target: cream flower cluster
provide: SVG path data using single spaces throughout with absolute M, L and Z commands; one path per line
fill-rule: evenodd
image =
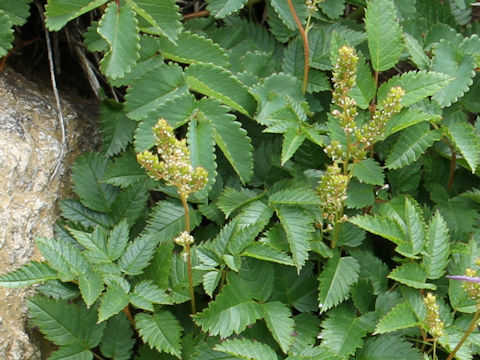
M 428 327 L 428 331 L 434 338 L 438 338 L 443 336 L 444 322 L 440 318 L 439 310 L 439 306 L 436 302 L 436 297 L 432 293 L 428 293 L 426 297 L 424 297 L 424 303 L 426 307 L 427 311 L 425 318 L 425 323 Z

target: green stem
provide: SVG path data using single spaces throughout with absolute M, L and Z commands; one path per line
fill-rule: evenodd
M 308 36 L 302 25 L 300 20 L 297 15 L 293 5 L 292 0 L 287 0 L 288 5 L 294 19 L 296 23 L 300 33 L 302 37 L 304 48 L 304 72 L 302 88 L 302 93 L 305 94 L 307 89 L 308 82 L 309 66 L 309 49 Z
M 189 284 L 190 299 L 191 305 L 192 314 L 195 315 L 196 313 L 195 296 L 194 292 L 193 279 L 193 275 L 191 261 L 191 257 L 190 244 L 187 243 L 184 248 L 186 255 L 187 269 Z M 185 218 L 185 231 L 190 234 L 190 226 L 189 211 L 187 199 L 187 195 L 183 193 L 180 193 L 180 196 L 184 210 Z
M 437 360 L 436 351 L 437 340 L 435 339 L 433 343 L 433 360 Z
M 468 328 L 461 339 L 457 345 L 449 355 L 446 360 L 452 360 L 457 352 L 464 343 L 470 334 L 475 330 L 477 326 L 477 322 L 480 316 L 480 307 L 475 314 Z

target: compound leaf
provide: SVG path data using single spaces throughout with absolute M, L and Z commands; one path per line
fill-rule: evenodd
M 130 294 L 129 298 L 131 303 L 138 308 L 144 309 L 150 311 L 154 312 L 153 304 L 171 304 L 172 302 L 170 298 L 166 292 L 162 289 L 161 289 L 150 280 L 144 280 L 136 285 L 134 292 Z
M 383 360 L 388 358 L 390 360 L 422 360 L 424 358 L 415 347 L 413 347 L 411 343 L 405 340 L 401 336 L 393 335 L 381 335 L 379 336 L 371 337 L 366 340 L 362 348 L 357 356 L 357 360 Z
M 418 325 L 418 321 L 415 315 L 410 306 L 406 303 L 401 303 L 396 306 L 383 317 L 379 321 L 375 329 L 375 334 L 381 334 L 391 332 L 402 329 L 413 327 Z
M 447 125 L 448 133 L 454 144 L 464 158 L 468 164 L 472 172 L 475 173 L 476 167 L 478 166 L 480 158 L 480 141 L 478 136 L 474 128 L 468 123 L 464 122 L 465 123 L 452 123 Z
M 273 349 L 266 345 L 258 341 L 254 341 L 247 339 L 233 339 L 231 340 L 226 340 L 221 343 L 214 346 L 214 350 L 230 354 L 242 359 L 257 360 L 278 360 L 278 357 Z
M 263 304 L 264 318 L 267 326 L 273 337 L 277 342 L 284 353 L 286 353 L 296 337 L 293 336 L 294 332 L 295 321 L 292 318 L 292 313 L 288 306 L 281 302 L 276 301 Z
M 131 359 L 132 349 L 135 343 L 134 333 L 129 321 L 124 313 L 119 313 L 108 320 L 105 330 L 105 333 L 100 344 L 100 349 L 103 356 L 116 359 L 114 360 L 127 360 Z
M 11 272 L 4 274 L 0 276 L 0 282 L 1 286 L 6 287 L 22 287 L 44 282 L 50 280 L 57 279 L 58 277 L 57 271 L 51 268 L 47 263 L 43 262 L 32 261 L 28 263 L 23 265 L 19 268 Z
M 392 218 L 376 215 L 372 216 L 368 215 L 360 215 L 348 220 L 352 223 L 363 229 L 368 231 L 372 233 L 383 237 L 393 242 L 398 245 L 406 242 L 406 237 L 401 226 L 398 221 Z
M 102 295 L 101 299 L 101 303 L 98 312 L 98 322 L 102 322 L 117 314 L 123 310 L 129 303 L 128 292 L 129 288 L 125 289 L 123 285 L 116 281 L 112 281 L 108 286 L 106 292 Z
M 354 164 L 353 167 L 353 175 L 361 182 L 374 185 L 384 185 L 384 176 L 383 171 L 380 165 L 376 161 L 371 158 L 368 158 Z
M 449 230 L 445 221 L 439 211 L 437 210 L 430 222 L 427 229 L 425 249 L 426 253 L 423 257 L 423 262 L 427 275 L 427 279 L 438 279 L 444 275 L 447 266 L 450 253 Z
M 427 275 L 425 271 L 419 264 L 415 263 L 405 263 L 401 265 L 396 267 L 387 277 L 396 281 L 411 287 L 419 289 L 428 289 L 435 290 L 436 286 L 433 284 L 426 283 Z
M 133 242 L 130 243 L 118 262 L 118 264 L 123 272 L 130 275 L 136 275 L 141 274 L 142 270 L 148 265 L 155 251 L 156 246 L 160 240 L 158 236 L 150 235 L 146 234 L 136 238 Z

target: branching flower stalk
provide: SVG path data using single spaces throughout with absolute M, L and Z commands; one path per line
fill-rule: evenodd
M 425 324 L 429 333 L 433 336 L 433 360 L 437 360 L 436 353 L 436 347 L 438 339 L 444 334 L 443 331 L 445 324 L 440 318 L 439 310 L 439 306 L 436 302 L 436 297 L 432 293 L 428 293 L 424 299 L 424 303 L 426 307 L 427 311 L 425 318 Z
M 193 168 L 190 159 L 190 152 L 186 145 L 185 139 L 179 140 L 174 135 L 173 128 L 169 126 L 166 120 L 160 119 L 156 125 L 152 128 L 156 141 L 157 151 L 162 160 L 155 154 L 149 151 L 145 151 L 137 155 L 137 160 L 145 169 L 150 177 L 156 180 L 163 180 L 167 185 L 176 187 L 180 197 L 183 206 L 185 217 L 185 231 L 180 234 L 175 240 L 177 244 L 183 247 L 186 260 L 189 283 L 192 313 L 196 314 L 196 309 L 193 282 L 193 278 L 191 260 L 191 246 L 194 242 L 194 238 L 190 234 L 190 225 L 188 201 L 188 195 L 205 187 L 208 181 L 208 173 L 204 168 L 200 167 Z
M 344 213 L 345 200 L 347 199 L 347 192 L 348 184 L 352 176 L 351 162 L 358 162 L 366 158 L 368 149 L 371 149 L 376 142 L 383 139 L 388 121 L 402 109 L 401 100 L 406 92 L 401 87 L 393 87 L 371 116 L 371 120 L 361 127 L 357 126 L 356 119 L 358 112 L 356 101 L 349 95 L 356 82 L 357 64 L 359 59 L 352 47 L 343 45 L 339 50 L 333 69 L 332 79 L 334 88 L 332 98 L 334 108 L 331 112 L 332 116 L 336 118 L 346 137 L 346 143 L 342 144 L 334 139 L 324 150 L 333 162 L 326 170 L 319 183 L 317 190 L 323 204 L 323 217 L 327 225 L 327 231 L 333 231 L 331 243 L 331 247 L 335 248 L 337 243 L 340 229 L 340 224 L 347 219 Z

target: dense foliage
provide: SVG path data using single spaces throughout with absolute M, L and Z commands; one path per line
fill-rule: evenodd
M 73 166 L 72 185 L 78 198 L 61 200 L 55 239 L 38 238 L 36 244 L 46 261 L 32 262 L 0 278 L 1 286 L 14 287 L 38 284 L 38 294 L 29 300 L 31 323 L 60 348 L 49 359 L 178 359 L 189 360 L 237 359 L 270 360 L 471 359 L 480 352 L 480 334 L 475 325 L 480 313 L 480 284 L 445 278 L 449 275 L 463 275 L 475 279 L 480 251 L 479 209 L 480 123 L 475 113 L 480 110 L 480 25 L 472 19 L 472 0 L 372 0 L 366 1 L 316 0 L 207 0 L 208 17 L 182 14 L 174 0 L 49 0 L 45 10 L 47 28 L 58 31 L 68 22 L 95 9 L 96 18 L 83 36 L 86 48 L 103 56 L 99 67 L 112 86 L 126 89 L 124 101 L 105 100 L 101 106 L 102 151 L 82 154 Z M 14 26 L 22 24 L 28 16 L 28 0 L 4 0 L 0 5 L 0 57 L 10 49 Z

